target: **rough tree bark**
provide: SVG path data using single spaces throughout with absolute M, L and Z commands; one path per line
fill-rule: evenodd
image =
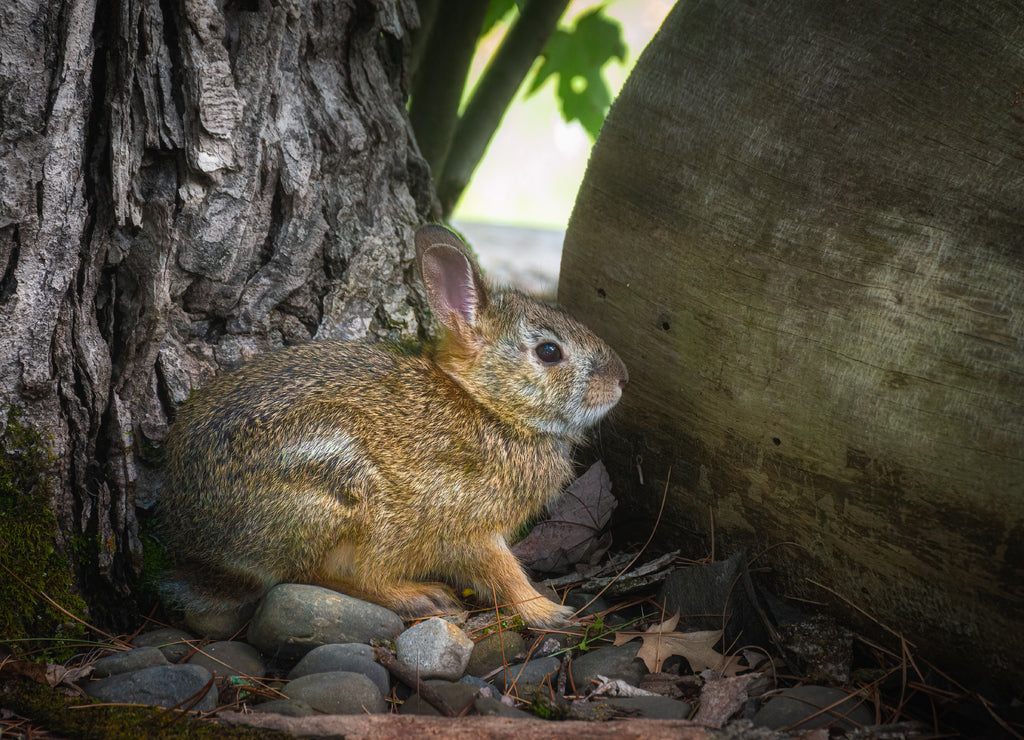
M 271 347 L 322 337 L 415 336 L 424 332 L 426 312 L 412 275 L 411 232 L 437 212 L 427 168 L 416 150 L 404 110 L 406 38 L 418 20 L 413 0 L 179 0 L 12 0 L 0 12 L 0 403 L 23 408 L 25 421 L 50 432 L 57 457 L 55 510 L 64 541 L 81 533 L 97 545 L 94 562 L 81 564 L 88 600 L 102 619 L 131 608 L 128 589 L 141 561 L 135 505 L 150 502 L 159 483 L 159 450 L 175 405 L 211 376 Z
M 604 455 L 621 497 L 646 504 L 648 528 L 672 472 L 667 511 L 659 532 L 694 554 L 743 545 L 779 578 L 780 592 L 844 608 L 855 604 L 959 671 L 1024 679 L 1024 113 L 1024 7 L 1017 0 L 888 2 L 695 0 L 678 4 L 646 50 L 614 106 L 591 158 L 566 237 L 559 298 L 612 344 L 630 367 L 631 384 L 606 431 Z

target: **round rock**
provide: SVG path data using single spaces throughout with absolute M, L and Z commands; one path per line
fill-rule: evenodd
M 174 628 L 161 628 L 138 635 L 133 642 L 136 647 L 158 647 L 168 662 L 176 663 L 188 657 L 193 650 L 193 645 L 199 642 L 187 632 Z
M 338 643 L 368 643 L 374 639 L 387 640 L 395 638 L 404 627 L 402 620 L 393 612 L 380 606 L 320 587 L 300 584 L 280 584 L 271 589 L 258 606 L 248 632 L 248 641 L 266 655 L 288 659 L 297 659 L 319 645 Z
M 96 660 L 93 666 L 93 677 L 101 678 L 137 670 L 144 668 L 169 664 L 162 651 L 155 647 L 143 647 L 112 654 Z
M 577 691 L 584 692 L 590 685 L 592 680 L 597 680 L 598 675 L 611 679 L 620 679 L 633 686 L 638 684 L 642 676 L 647 673 L 645 663 L 636 656 L 642 643 L 634 641 L 617 647 L 613 646 L 592 650 L 573 660 L 571 666 L 572 678 Z
M 536 719 L 533 715 L 505 704 L 493 697 L 485 697 L 481 696 L 474 700 L 474 707 L 478 714 L 485 716 L 495 716 L 522 719 Z
M 186 610 L 184 616 L 185 625 L 196 634 L 215 640 L 226 640 L 235 636 L 242 630 L 253 613 L 254 605 L 248 604 L 235 611 L 217 612 L 199 612 Z
M 316 712 L 304 701 L 293 699 L 278 699 L 254 705 L 250 708 L 254 712 L 273 713 L 291 717 L 300 717 L 313 716 Z
M 262 678 L 265 674 L 265 667 L 256 649 L 250 645 L 240 641 L 222 641 L 209 644 L 201 648 L 189 659 L 188 663 L 202 666 L 218 677 L 234 676 L 245 676 L 255 678 Z
M 419 623 L 401 633 L 395 640 L 397 659 L 414 670 L 421 679 L 437 678 L 456 680 L 462 676 L 465 670 L 474 646 L 472 640 L 459 628 L 443 619 L 435 617 Z
M 371 679 L 383 695 L 387 695 L 390 689 L 390 681 L 388 671 L 373 659 L 373 650 L 369 645 L 354 643 L 346 644 L 330 644 L 317 647 L 304 656 L 288 675 L 289 679 L 295 679 L 308 674 L 339 671 L 344 671 L 361 673 Z
M 553 681 L 561 664 L 559 658 L 549 657 L 544 657 L 508 667 L 494 679 L 494 683 L 505 693 L 527 700 L 531 698 L 545 681 Z
M 808 685 L 783 690 L 777 695 L 769 699 L 753 718 L 754 725 L 774 729 L 791 729 L 808 730 L 827 726 L 845 730 L 853 730 L 861 726 L 874 724 L 873 704 L 836 688 Z M 820 711 L 827 707 L 832 707 L 826 711 Z
M 473 676 L 483 676 L 498 668 L 514 662 L 517 655 L 525 650 L 525 641 L 519 633 L 513 631 L 505 630 L 504 631 L 491 633 L 476 643 L 473 648 L 465 670 L 466 674 Z
M 292 681 L 285 687 L 284 692 L 289 699 L 304 701 L 315 710 L 329 714 L 344 714 L 385 713 L 386 704 L 383 696 L 372 681 L 361 673 L 336 671 L 323 673 L 308 674 Z
M 81 686 L 89 696 L 111 703 L 131 703 L 165 707 L 176 706 L 192 698 L 205 688 L 212 678 L 211 673 L 200 665 L 185 665 L 155 666 L 94 681 L 87 682 Z M 200 712 L 215 709 L 218 693 L 215 685 L 210 685 L 209 689 L 191 709 Z
M 433 688 L 457 714 L 473 703 L 480 689 L 474 685 L 460 682 L 456 683 L 437 679 L 424 682 Z M 440 716 L 440 712 L 418 694 L 414 693 L 405 700 L 399 710 L 399 714 L 412 714 Z
M 651 719 L 688 719 L 692 710 L 691 704 L 663 696 L 637 696 L 635 697 L 613 697 L 600 702 L 610 706 L 637 712 L 639 717 Z

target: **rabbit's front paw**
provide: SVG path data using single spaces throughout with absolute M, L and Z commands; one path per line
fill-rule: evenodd
M 552 629 L 565 627 L 571 624 L 570 617 L 574 614 L 574 609 L 568 606 L 556 604 L 543 596 L 517 605 L 518 610 L 525 623 L 531 627 L 545 629 Z

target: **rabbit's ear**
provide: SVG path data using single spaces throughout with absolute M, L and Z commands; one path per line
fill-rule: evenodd
M 486 288 L 479 270 L 465 245 L 452 233 L 442 227 L 430 225 L 418 230 L 415 237 L 418 258 L 429 304 L 438 320 L 450 330 L 460 332 L 467 326 L 475 325 L 479 311 L 485 307 L 487 300 Z

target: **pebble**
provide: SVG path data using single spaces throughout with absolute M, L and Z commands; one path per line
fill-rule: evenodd
M 513 697 L 530 702 L 540 688 L 556 686 L 564 655 L 536 657 L 540 651 L 561 650 L 564 641 L 553 637 L 531 647 L 534 658 L 522 664 L 507 664 L 526 651 L 526 642 L 518 632 L 506 630 L 489 634 L 475 645 L 463 630 L 440 618 L 428 619 L 403 631 L 401 619 L 386 609 L 317 587 L 291 584 L 274 588 L 258 607 L 249 632 L 250 641 L 216 641 L 193 653 L 188 632 L 162 628 L 137 636 L 135 649 L 112 654 L 93 663 L 93 679 L 80 682 L 86 693 L 103 701 L 170 707 L 184 703 L 206 691 L 193 711 L 212 711 L 218 698 L 213 674 L 264 677 L 269 660 L 275 671 L 269 684 L 286 697 L 255 705 L 252 710 L 297 717 L 319 714 L 386 713 L 392 688 L 389 672 L 375 661 L 370 639 L 395 639 L 397 657 L 431 685 L 458 713 L 467 710 L 482 715 L 529 719 L 532 715 L 514 707 Z M 814 685 L 785 690 L 767 700 L 753 718 L 760 727 L 811 729 L 829 724 L 847 730 L 874 722 L 873 708 L 839 690 Z M 595 648 L 572 660 L 570 690 L 587 691 L 599 675 L 638 686 L 647 669 L 637 656 L 639 640 L 624 645 Z M 660 695 L 603 698 L 573 706 L 577 718 L 607 719 L 636 716 L 651 719 L 686 719 L 693 711 L 688 703 Z M 399 713 L 437 715 L 438 711 L 399 683 L 394 684 L 399 697 L 406 697 Z M 829 717 L 808 718 L 816 709 L 842 700 Z M 293 660 L 288 683 L 276 680 Z M 187 657 L 189 663 L 170 665 L 166 660 Z M 491 683 L 479 678 L 499 670 Z M 849 720 L 838 717 L 845 711 L 851 715 Z
M 193 664 L 202 666 L 218 677 L 235 676 L 242 676 L 256 678 L 262 678 L 266 672 L 265 666 L 256 649 L 247 643 L 236 641 L 221 641 L 211 643 L 202 647 L 188 660 L 188 664 Z
M 251 710 L 255 712 L 273 713 L 291 717 L 300 717 L 313 716 L 315 713 L 313 709 L 307 702 L 296 699 L 277 699 L 252 706 Z
M 841 690 L 822 686 L 806 685 L 785 689 L 766 701 L 763 707 L 752 717 L 755 725 L 777 730 L 786 729 L 810 730 L 827 726 L 845 730 L 853 730 L 861 726 L 875 724 L 873 704 Z M 830 710 L 810 717 L 821 709 L 842 701 Z
M 141 647 L 130 650 L 120 652 L 98 659 L 93 665 L 93 676 L 97 678 L 107 677 L 118 674 L 126 673 L 144 668 L 169 664 L 163 653 L 157 647 Z
M 384 697 L 373 682 L 363 674 L 345 671 L 333 671 L 305 675 L 292 681 L 285 687 L 284 692 L 288 698 L 302 700 L 315 710 L 329 714 L 345 714 L 384 713 L 386 709 Z
M 397 659 L 414 670 L 421 679 L 438 678 L 453 680 L 459 679 L 464 673 L 474 647 L 472 640 L 458 627 L 443 619 L 436 617 L 420 622 L 401 633 L 395 641 Z
M 599 702 L 618 709 L 623 709 L 635 712 L 635 716 L 652 719 L 688 719 L 692 711 L 692 706 L 688 703 L 662 696 L 638 696 L 634 697 L 615 697 L 603 700 Z
M 507 705 L 493 697 L 488 697 L 480 696 L 474 700 L 474 708 L 478 714 L 485 716 L 495 716 L 518 719 L 535 719 L 534 715 L 516 708 Z
M 424 682 L 437 692 L 457 714 L 473 703 L 479 692 L 479 688 L 471 684 L 459 682 L 453 682 L 435 679 Z M 414 693 L 405 700 L 399 710 L 399 714 L 412 714 L 440 716 L 440 712 L 418 694 Z
M 289 679 L 295 679 L 308 674 L 339 671 L 357 672 L 367 676 L 385 697 L 390 691 L 390 678 L 387 670 L 374 660 L 372 648 L 367 644 L 348 643 L 346 644 L 329 644 L 315 648 L 304 656 L 288 675 Z
M 617 647 L 611 646 L 591 650 L 574 659 L 571 664 L 571 674 L 576 690 L 581 693 L 585 692 L 591 685 L 593 681 L 598 681 L 598 675 L 611 679 L 620 679 L 633 686 L 637 686 L 642 678 L 647 672 L 645 664 L 636 656 L 642 644 L 636 640 Z
M 104 702 L 115 703 L 131 703 L 165 707 L 172 707 L 190 700 L 210 683 L 212 676 L 208 670 L 199 665 L 164 665 L 150 667 L 128 673 L 122 673 L 95 681 L 87 682 L 82 686 L 88 695 Z M 191 709 L 199 712 L 210 711 L 216 707 L 218 693 L 215 685 L 210 685 L 208 690 Z
M 236 611 L 220 612 L 196 612 L 189 610 L 185 611 L 184 619 L 186 626 L 196 634 L 215 640 L 225 640 L 239 635 L 252 615 L 255 605 L 250 604 Z
M 501 667 L 515 662 L 516 656 L 525 651 L 525 641 L 519 633 L 509 630 L 489 634 L 475 644 L 464 672 L 471 676 L 483 676 Z
M 136 647 L 156 647 L 161 651 L 169 663 L 176 663 L 188 657 L 198 643 L 194 637 L 185 631 L 174 628 L 161 628 L 137 635 L 133 642 Z
M 544 682 L 554 682 L 561 663 L 558 658 L 550 657 L 545 657 L 510 666 L 495 677 L 494 682 L 504 693 L 511 694 L 525 700 L 529 701 Z
M 279 584 L 269 591 L 257 608 L 248 631 L 248 641 L 267 656 L 295 661 L 319 645 L 337 643 L 369 643 L 373 640 L 392 640 L 402 632 L 404 624 L 396 614 L 380 606 L 320 587 L 300 584 Z

